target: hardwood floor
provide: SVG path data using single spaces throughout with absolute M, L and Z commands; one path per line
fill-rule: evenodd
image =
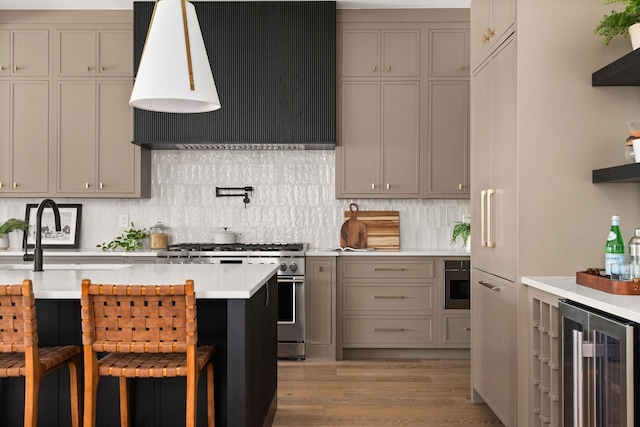
M 273 427 L 294 426 L 396 426 L 401 425 L 426 426 L 503 425 L 485 404 L 471 404 L 470 399 L 470 360 L 350 360 L 333 362 L 278 361 L 278 406 Z

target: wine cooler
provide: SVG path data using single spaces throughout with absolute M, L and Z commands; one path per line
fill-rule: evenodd
M 639 426 L 639 379 L 633 368 L 640 368 L 638 364 L 638 325 L 634 323 L 567 300 L 561 300 L 558 305 L 561 322 L 560 330 L 562 346 L 563 413 L 564 427 L 618 427 Z

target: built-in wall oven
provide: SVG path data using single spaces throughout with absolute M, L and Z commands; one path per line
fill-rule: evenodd
M 630 321 L 610 315 L 568 300 L 560 300 L 558 306 L 560 321 L 560 338 L 562 345 L 563 425 L 569 427 L 628 427 L 639 426 L 640 400 L 639 391 L 640 375 L 634 371 L 638 366 L 638 325 Z
M 168 250 L 158 252 L 158 263 L 170 263 L 229 264 L 275 264 L 279 266 L 277 271 L 278 293 L 278 358 L 305 359 L 306 355 L 305 338 L 305 260 L 304 255 L 308 246 L 306 243 L 284 244 L 280 243 L 272 244 L 249 244 L 241 243 L 220 245 L 216 244 L 187 243 L 169 246 Z
M 470 260 L 444 260 L 444 309 L 470 309 Z

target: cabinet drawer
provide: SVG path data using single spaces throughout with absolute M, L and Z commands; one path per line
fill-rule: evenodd
M 432 278 L 435 276 L 435 261 L 431 260 L 398 261 L 386 259 L 360 260 L 347 260 L 342 262 L 342 278 L 378 278 L 409 279 Z
M 378 285 L 345 284 L 343 294 L 343 310 L 375 310 L 379 311 L 434 310 L 434 289 L 433 284 L 409 285 L 396 286 Z
M 434 320 L 432 316 L 411 316 L 394 317 L 343 316 L 343 347 L 379 347 L 383 348 L 414 347 L 426 346 L 434 343 L 434 334 L 433 328 Z

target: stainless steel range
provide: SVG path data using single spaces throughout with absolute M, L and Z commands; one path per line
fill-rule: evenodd
M 277 272 L 278 290 L 278 358 L 304 359 L 306 355 L 305 342 L 305 301 L 304 297 L 305 269 L 305 253 L 308 247 L 307 243 L 246 243 L 224 244 L 202 243 L 173 244 L 166 250 L 158 252 L 159 263 L 208 264 L 278 264 L 279 268 Z

